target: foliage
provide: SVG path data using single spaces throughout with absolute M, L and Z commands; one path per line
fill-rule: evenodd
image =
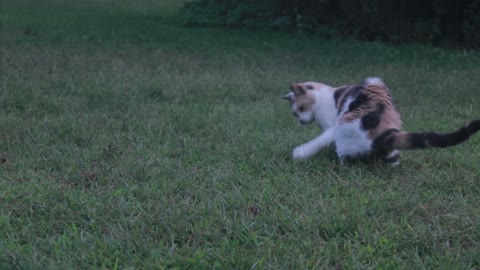
M 403 0 L 399 1 L 359 0 L 275 0 L 263 1 L 213 0 L 197 0 L 186 4 L 183 9 L 185 25 L 217 25 L 233 27 L 269 28 L 298 31 L 314 32 L 327 36 L 351 36 L 368 40 L 408 41 L 437 44 L 442 43 L 448 43 L 468 47 L 480 47 L 480 0 L 443 0 L 429 1 Z
M 280 8 L 278 0 L 257 1 L 253 0 L 238 1 L 232 0 L 221 1 L 211 0 L 186 3 L 182 11 L 183 17 L 186 25 L 194 26 L 211 25 L 221 25 L 237 27 L 243 26 L 255 28 L 259 27 L 280 28 L 288 28 L 291 23 L 291 18 L 275 11 Z

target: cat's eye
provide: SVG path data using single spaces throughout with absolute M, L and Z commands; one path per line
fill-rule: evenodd
M 304 112 L 305 110 L 304 106 L 300 106 L 299 109 L 300 112 Z

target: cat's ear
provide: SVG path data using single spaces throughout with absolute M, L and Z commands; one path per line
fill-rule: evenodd
M 287 100 L 292 101 L 294 99 L 295 95 L 293 92 L 289 92 L 288 94 L 282 96 L 281 98 Z
M 290 88 L 292 92 L 293 92 L 295 96 L 300 96 L 304 94 L 305 94 L 306 90 L 302 84 L 296 83 L 291 83 Z

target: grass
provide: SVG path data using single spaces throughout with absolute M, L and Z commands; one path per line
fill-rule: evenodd
M 480 53 L 469 51 L 452 51 L 414 46 L 393 46 L 344 40 L 329 40 L 288 33 L 182 27 L 175 13 L 182 1 L 105 1 L 83 0 L 68 4 L 64 1 L 0 0 L 1 71 L 0 112 L 0 268 L 11 269 L 389 269 L 478 269 L 480 265 L 480 199 L 479 180 L 480 140 L 478 136 L 455 148 L 403 153 L 401 166 L 393 169 L 381 163 L 356 163 L 343 168 L 336 160 L 333 149 L 327 149 L 307 162 L 294 162 L 290 157 L 292 148 L 317 135 L 318 128 L 301 128 L 290 114 L 287 104 L 279 98 L 293 81 L 316 80 L 336 85 L 355 82 L 372 75 L 381 76 L 390 87 L 408 130 L 450 131 L 477 117 Z

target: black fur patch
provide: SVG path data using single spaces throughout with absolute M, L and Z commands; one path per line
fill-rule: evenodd
M 480 123 L 476 123 L 473 121 L 474 126 L 468 125 L 463 127 L 456 131 L 448 133 L 425 132 L 421 133 L 411 133 L 407 136 L 411 146 L 410 149 L 420 149 L 432 146 L 433 147 L 437 147 L 444 148 L 456 145 L 461 143 L 467 140 L 472 134 L 480 129 Z M 475 131 L 476 127 L 478 129 Z
M 362 94 L 358 94 L 355 98 L 349 105 L 348 111 L 351 112 L 355 110 L 367 102 L 368 102 L 368 98 L 366 95 Z
M 392 136 L 400 130 L 396 129 L 389 129 L 382 133 L 382 134 L 375 138 L 372 144 L 372 149 L 375 154 L 381 157 L 386 157 L 389 152 L 390 154 L 390 151 L 395 150 L 393 148 L 394 136 Z
M 480 131 L 480 120 L 475 120 L 468 123 L 467 127 L 470 134 L 473 134 L 479 131 Z
M 349 95 L 352 96 L 357 95 L 359 93 L 364 89 L 365 89 L 365 86 L 361 84 L 356 84 L 358 85 L 354 85 L 350 88 Z
M 430 133 L 426 133 L 425 137 L 427 141 L 428 145 L 444 148 L 458 144 L 468 139 L 471 135 L 467 127 L 463 127 L 457 131 L 445 134 L 441 134 L 432 132 Z
M 342 87 L 344 88 L 340 88 L 336 90 L 335 90 L 334 94 L 335 104 L 339 104 L 338 103 L 339 98 L 343 95 L 343 93 L 349 89 L 349 87 Z
M 362 85 L 350 85 L 352 86 L 347 86 L 343 88 L 337 89 L 334 94 L 335 101 L 338 105 L 337 109 L 339 114 L 343 110 L 345 103 L 348 99 L 350 97 L 354 98 L 354 100 L 349 106 L 348 111 L 352 111 L 365 102 L 367 97 L 363 95 L 360 94 L 361 92 L 365 87 Z M 343 95 L 344 99 L 340 100 L 340 104 L 338 104 L 339 100 L 342 95 Z
M 381 115 L 383 114 L 385 107 L 383 104 L 379 103 L 377 104 L 377 108 L 376 110 L 369 113 L 362 117 L 361 121 L 363 129 L 366 130 L 375 129 L 380 123 Z
M 428 146 L 425 141 L 425 136 L 423 136 L 427 133 L 409 133 L 407 138 L 407 142 L 408 140 L 410 146 L 409 147 L 413 149 L 420 149 L 425 148 Z
M 347 97 L 353 97 L 354 99 L 349 105 L 348 111 L 350 112 L 353 111 L 365 103 L 368 102 L 368 97 L 364 94 L 362 92 L 365 88 L 364 86 L 360 84 L 361 85 L 355 85 L 350 88 L 346 96 Z M 345 98 L 345 102 L 347 99 L 349 98 Z

